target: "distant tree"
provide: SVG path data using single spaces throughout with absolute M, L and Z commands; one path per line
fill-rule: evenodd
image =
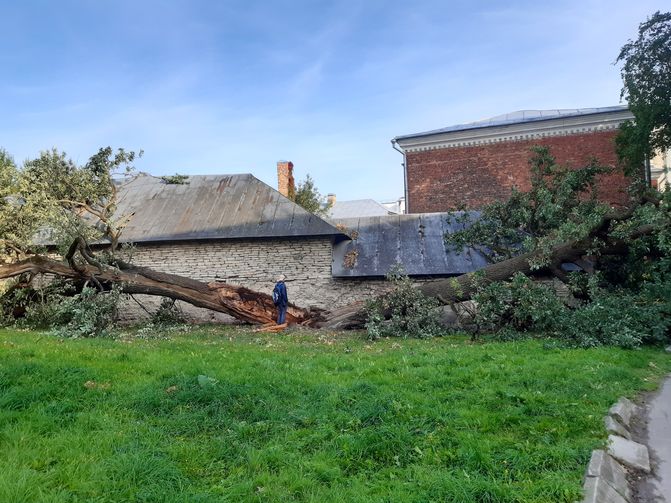
M 307 173 L 305 180 L 299 183 L 295 193 L 294 201 L 308 211 L 322 217 L 326 216 L 327 213 L 331 206 L 332 205 L 326 203 L 326 198 L 320 194 L 311 176 Z
M 640 169 L 646 158 L 652 157 L 655 153 L 671 148 L 671 13 L 662 13 L 658 11 L 639 26 L 637 39 L 628 41 L 622 48 L 615 63 L 622 63 L 621 75 L 624 82 L 620 97 L 627 100 L 630 109 L 634 116 L 634 120 L 625 122 L 617 139 L 618 154 L 631 171 Z

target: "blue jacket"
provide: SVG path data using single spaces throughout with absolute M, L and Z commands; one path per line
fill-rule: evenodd
M 273 297 L 273 301 L 276 306 L 286 306 L 288 303 L 288 299 L 286 287 L 283 281 L 278 281 L 275 285 L 272 296 Z

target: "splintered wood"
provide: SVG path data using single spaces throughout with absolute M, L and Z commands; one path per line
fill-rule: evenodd
M 288 327 L 288 323 L 278 324 L 271 323 L 269 324 L 265 324 L 259 328 L 254 330 L 255 332 L 272 333 L 276 333 L 280 332 L 284 330 Z

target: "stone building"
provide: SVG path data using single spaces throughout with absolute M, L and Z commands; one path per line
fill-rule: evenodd
M 559 163 L 575 167 L 584 165 L 594 158 L 604 165 L 615 167 L 617 163 L 614 140 L 620 123 L 633 117 L 625 105 L 615 107 L 564 110 L 522 111 L 468 124 L 396 137 L 391 142 L 404 156 L 405 196 L 409 213 L 445 211 L 458 207 L 477 208 L 497 200 L 506 199 L 513 187 L 524 190 L 530 187 L 529 159 L 531 147 L 537 145 L 548 147 Z M 599 194 L 602 199 L 616 206 L 627 202 L 626 190 L 627 180 L 622 174 L 602 175 L 599 181 Z
M 185 183 L 173 184 L 142 173 L 120 188 L 117 215 L 132 215 L 123 232 L 122 241 L 131 244 L 131 260 L 134 264 L 203 281 L 223 281 L 270 293 L 278 274 L 285 274 L 291 302 L 303 307 L 313 306 L 329 309 L 374 296 L 389 287 L 382 277 L 398 262 L 419 282 L 476 270 L 484 264 L 484 258 L 472 253 L 456 254 L 445 249 L 442 235 L 451 229 L 443 215 L 399 215 L 346 219 L 328 222 L 308 212 L 276 190 L 249 174 L 231 175 L 189 176 Z M 126 320 L 138 320 L 156 308 L 161 299 L 136 295 L 137 302 L 129 301 L 122 310 Z M 186 312 L 196 321 L 225 321 L 227 316 L 182 304 Z M 289 195 L 293 176 L 290 163 L 278 163 L 279 187 Z

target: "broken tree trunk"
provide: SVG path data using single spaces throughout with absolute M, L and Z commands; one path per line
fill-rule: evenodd
M 177 300 L 181 300 L 196 306 L 231 315 L 241 321 L 258 324 L 269 324 L 275 322 L 277 312 L 270 295 L 227 283 L 212 282 L 208 284 L 184 277 L 135 266 L 119 261 L 116 267 L 79 264 L 74 268 L 64 263 L 41 256 L 33 256 L 20 262 L 0 265 L 0 280 L 18 276 L 24 273 L 36 273 L 52 274 L 60 277 L 84 280 L 94 278 L 99 282 L 119 285 L 122 292 L 130 294 L 143 294 L 168 297 Z M 290 324 L 300 324 L 311 325 L 323 319 L 319 310 L 302 309 L 290 303 L 287 310 L 286 320 Z
M 532 272 L 530 261 L 537 255 L 534 251 L 516 256 L 500 262 L 491 264 L 479 271 L 480 277 L 476 282 L 474 273 L 463 274 L 459 276 L 422 285 L 420 289 L 425 295 L 437 298 L 442 304 L 446 305 L 470 299 L 476 288 L 476 283 L 483 284 L 510 279 L 517 272 L 528 274 Z M 553 248 L 551 255 L 553 263 L 560 263 L 576 259 L 586 253 L 586 248 L 579 243 L 564 243 Z
M 476 283 L 483 284 L 510 279 L 515 273 L 520 272 L 528 275 L 534 272 L 530 264 L 538 255 L 538 252 L 528 252 L 497 263 L 491 264 L 479 271 L 480 277 L 476 280 L 474 273 L 468 273 L 459 276 L 422 285 L 420 289 L 425 295 L 437 298 L 442 304 L 447 305 L 462 301 L 469 300 L 475 291 Z M 611 220 L 605 220 L 600 227 L 587 239 L 556 245 L 551 249 L 548 269 L 552 272 L 558 270 L 561 263 L 579 260 L 585 255 L 592 244 L 592 237 L 597 236 L 597 230 L 601 230 L 609 224 Z M 611 255 L 625 252 L 629 242 L 618 240 L 609 240 L 604 248 L 598 251 L 602 255 Z M 656 229 L 651 225 L 644 225 L 632 232 L 629 237 L 629 241 L 652 232 Z
M 352 303 L 325 313 L 323 318 L 312 325 L 318 328 L 339 329 L 359 329 L 365 326 L 366 319 L 365 302 L 361 301 Z

